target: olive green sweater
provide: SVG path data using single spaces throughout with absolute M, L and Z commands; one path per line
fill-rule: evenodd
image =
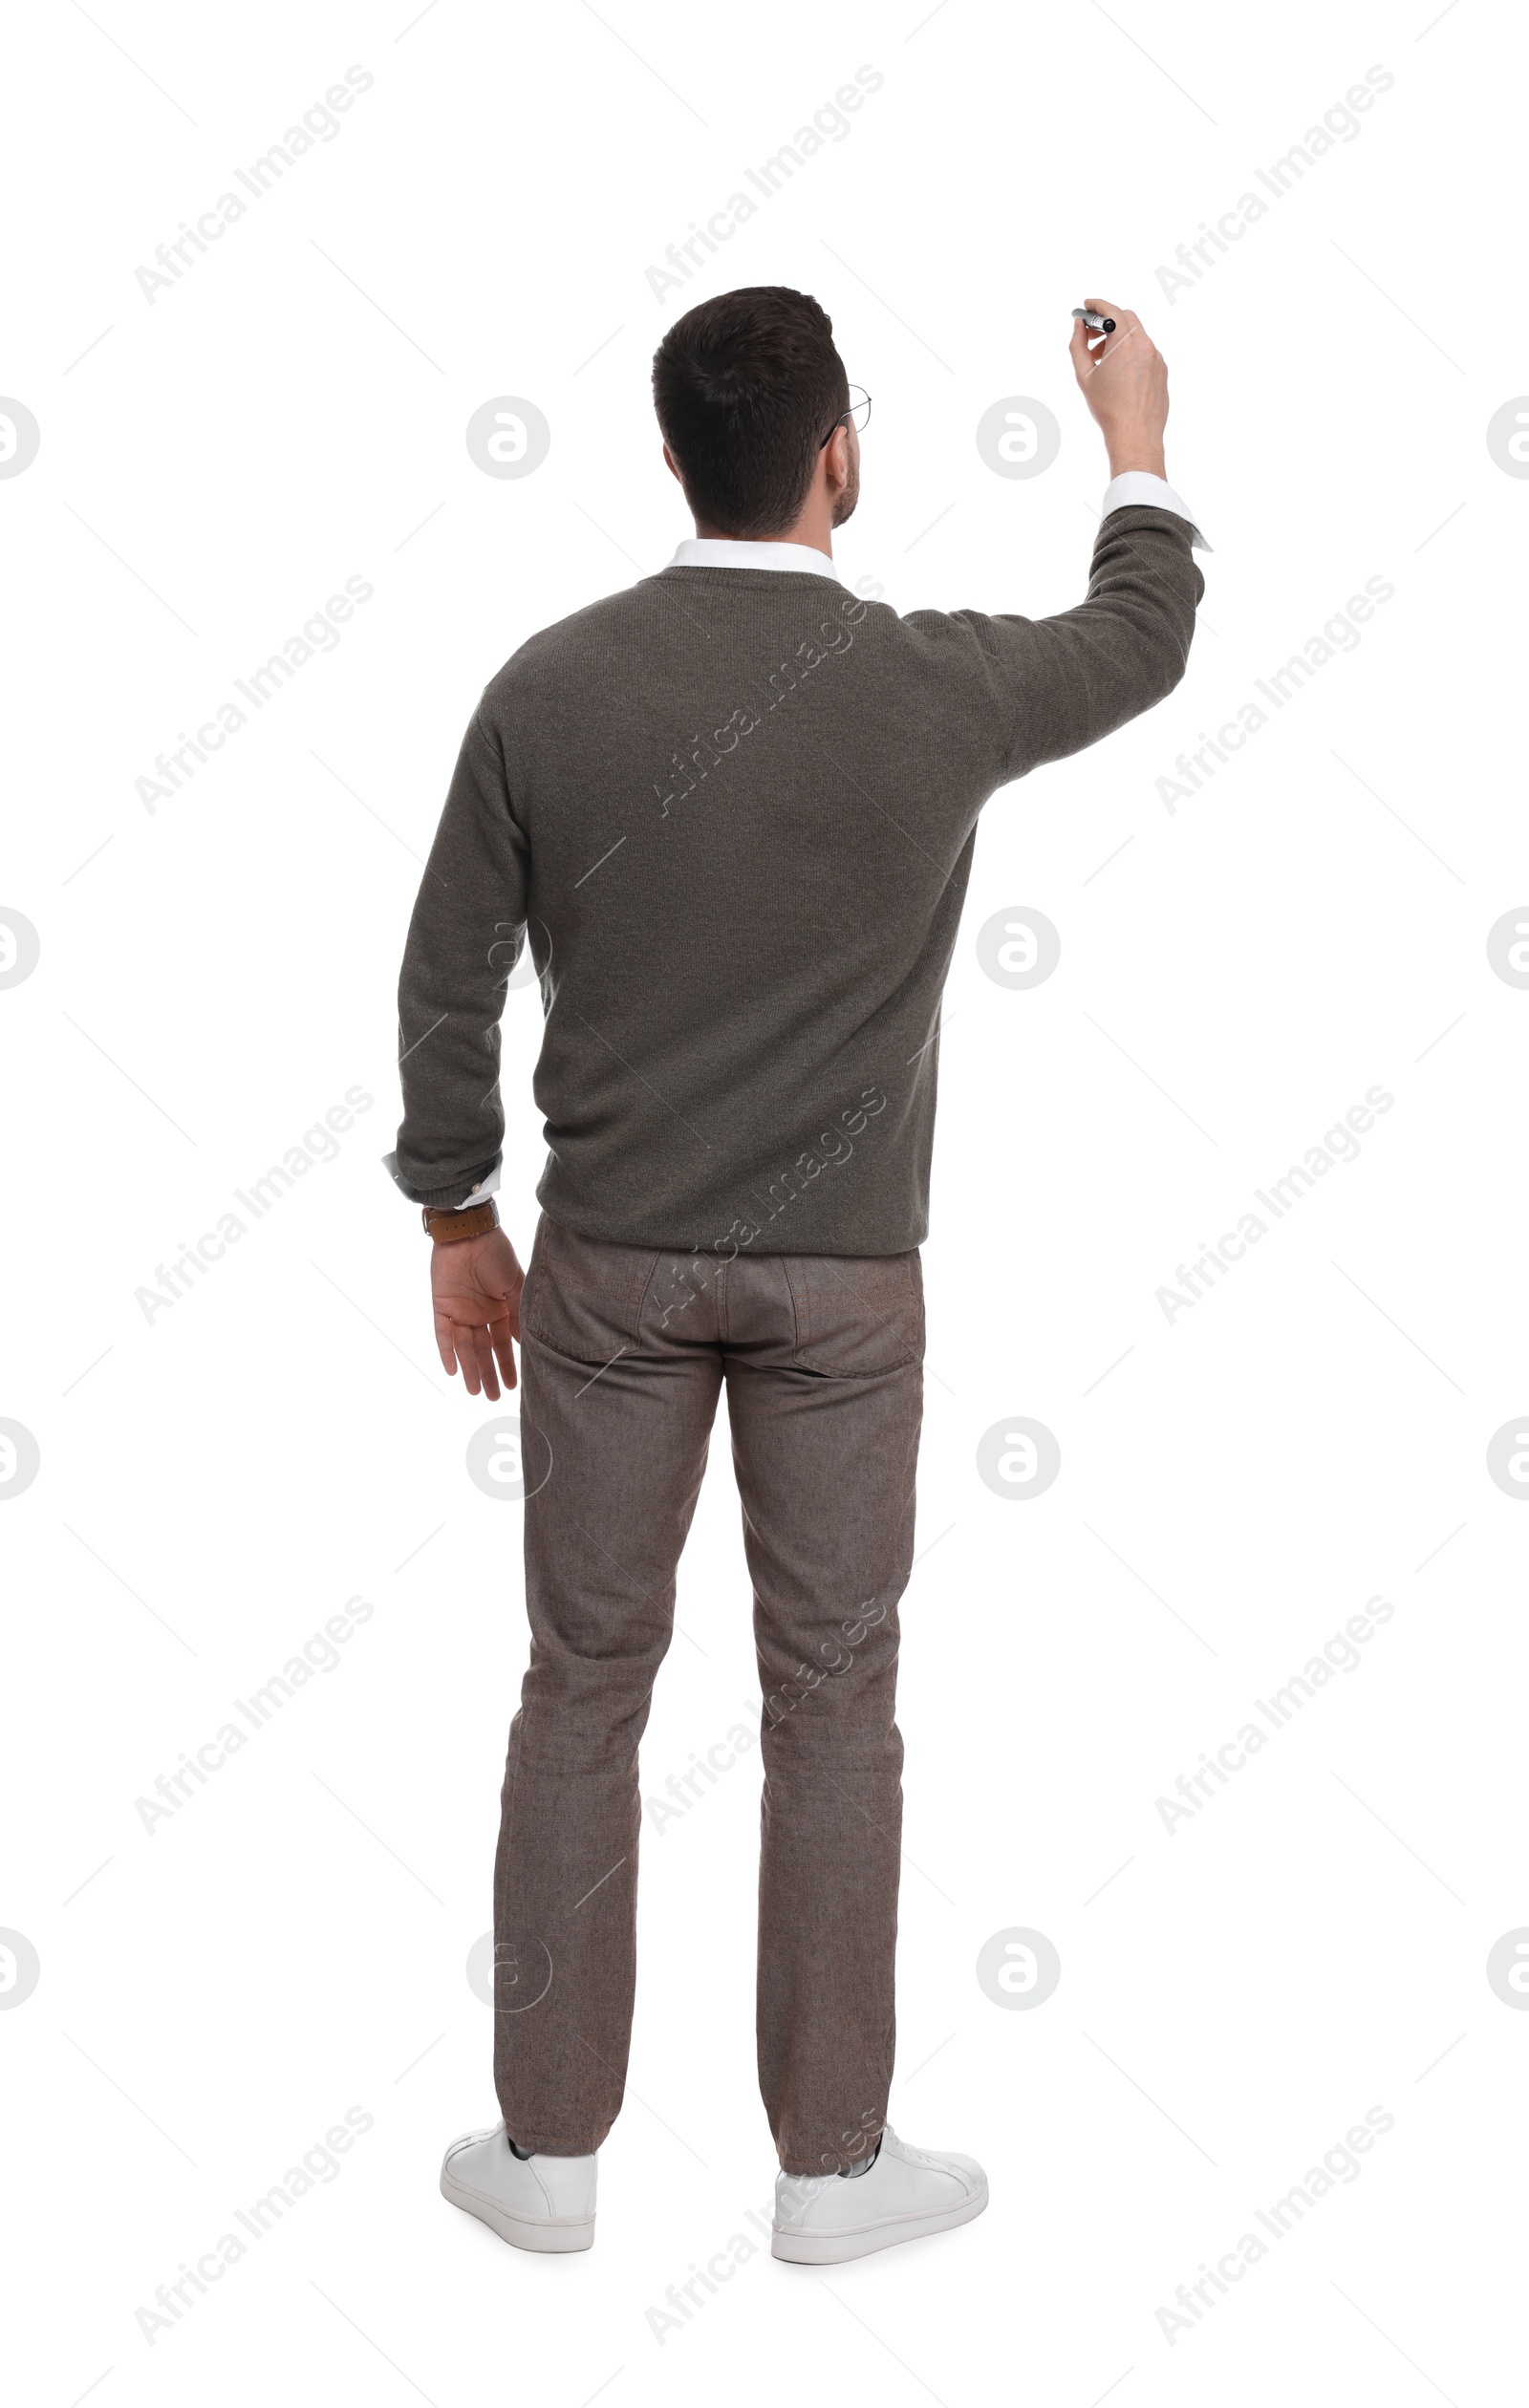
M 672 566 L 532 636 L 493 677 L 467 730 L 409 928 L 398 991 L 403 1118 L 390 1169 L 416 1202 L 456 1206 L 500 1163 L 499 1025 L 508 978 L 527 941 L 540 978 L 545 1025 L 533 1085 L 549 1150 L 537 1193 L 550 1217 L 591 1237 L 683 1250 L 887 1255 L 926 1237 L 938 1051 L 936 1031 L 982 806 L 1000 787 L 1094 742 L 1163 699 L 1182 677 L 1202 586 L 1187 521 L 1161 507 L 1126 506 L 1100 525 L 1086 600 L 1053 618 L 894 610 L 855 597 L 831 573 Z

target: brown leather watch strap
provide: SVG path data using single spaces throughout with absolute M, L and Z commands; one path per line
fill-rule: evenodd
M 422 1208 L 422 1224 L 436 1244 L 450 1243 L 476 1237 L 501 1225 L 494 1198 L 490 1197 L 469 1210 L 458 1210 Z

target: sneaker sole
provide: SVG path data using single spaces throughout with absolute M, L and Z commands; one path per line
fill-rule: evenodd
M 442 2166 L 440 2186 L 442 2196 L 455 2206 L 484 2223 L 503 2240 L 516 2247 L 539 2253 L 560 2253 L 591 2249 L 594 2235 L 594 2218 L 549 2220 L 522 2218 L 451 2181 L 448 2167 Z
M 802 2233 L 775 2228 L 772 2233 L 771 2255 L 785 2262 L 811 2265 L 838 2263 L 864 2256 L 898 2244 L 951 2229 L 974 2220 L 989 2204 L 985 2182 L 980 2194 L 958 2206 L 931 2215 L 886 2221 L 852 2230 L 829 2233 Z

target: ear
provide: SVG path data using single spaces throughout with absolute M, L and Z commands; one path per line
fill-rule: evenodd
M 678 468 L 668 444 L 665 442 L 662 447 L 663 458 L 671 473 L 678 482 L 682 482 Z
M 838 491 L 848 486 L 851 471 L 850 428 L 842 422 L 835 430 L 825 449 L 825 459 L 829 484 L 831 490 Z

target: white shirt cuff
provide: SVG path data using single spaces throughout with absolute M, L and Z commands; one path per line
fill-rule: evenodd
M 465 1211 L 485 1201 L 500 1188 L 501 1170 L 497 1168 L 488 1174 L 461 1205 L 452 1209 L 458 1211 Z
M 1170 484 L 1151 472 L 1128 471 L 1114 478 L 1106 489 L 1101 515 L 1107 518 L 1113 510 L 1127 506 L 1151 506 L 1168 510 L 1188 522 L 1192 528 L 1192 548 L 1210 552 L 1213 548 L 1205 539 L 1188 505 Z

